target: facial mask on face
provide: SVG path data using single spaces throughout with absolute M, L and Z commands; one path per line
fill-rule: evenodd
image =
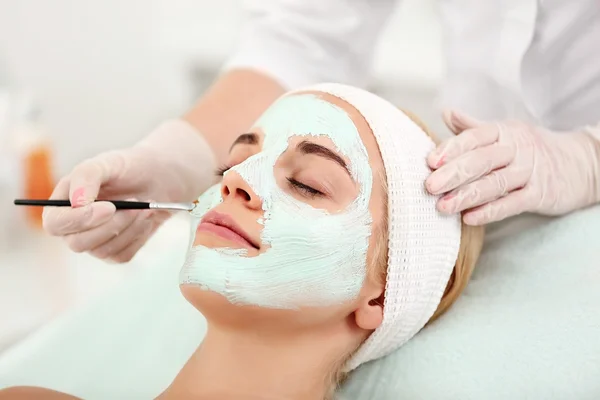
M 372 174 L 366 149 L 353 122 L 344 110 L 312 94 L 296 94 L 281 98 L 267 110 L 254 126 L 262 129 L 265 135 L 262 151 L 229 170 L 226 174 L 237 173 L 243 178 L 262 201 L 264 216 L 260 221 L 264 226 L 261 235 L 262 245 L 271 247 L 255 257 L 246 257 L 246 250 L 221 248 L 213 249 L 199 245 L 190 249 L 180 277 L 181 284 L 196 284 L 205 289 L 219 293 L 235 304 L 255 305 L 267 308 L 293 309 L 304 306 L 325 306 L 342 303 L 357 297 L 366 276 L 366 260 L 371 230 L 371 219 L 368 207 L 372 188 Z M 349 206 L 337 213 L 316 209 L 284 192 L 277 184 L 274 174 L 274 164 L 288 147 L 288 141 L 295 136 L 307 137 L 322 136 L 330 138 L 338 152 L 350 161 L 349 170 L 360 189 L 357 197 Z M 199 203 L 194 213 L 196 220 L 192 227 L 193 234 L 202 216 L 221 202 L 220 185 L 215 185 L 199 198 Z

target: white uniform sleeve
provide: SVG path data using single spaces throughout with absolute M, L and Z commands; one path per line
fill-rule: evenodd
M 375 47 L 381 31 L 398 0 L 245 0 L 244 5 L 245 19 L 242 26 L 236 50 L 225 65 L 225 69 L 246 68 L 255 69 L 270 76 L 289 89 L 293 89 L 306 85 L 322 82 L 338 82 L 364 87 L 370 75 Z

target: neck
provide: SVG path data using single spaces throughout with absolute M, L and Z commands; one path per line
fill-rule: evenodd
M 205 339 L 188 361 L 171 385 L 159 398 L 227 399 L 268 400 L 323 400 L 330 389 L 328 379 L 332 371 L 334 361 L 343 355 L 344 351 L 334 331 L 329 334 L 330 340 L 323 340 L 323 331 L 319 335 L 306 333 L 298 334 L 294 337 L 271 335 L 254 331 L 234 332 L 217 328 L 209 325 Z

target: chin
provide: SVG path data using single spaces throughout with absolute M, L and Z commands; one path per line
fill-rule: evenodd
M 180 290 L 186 300 L 198 310 L 206 319 L 208 326 L 217 326 L 221 329 L 235 330 L 239 332 L 247 331 L 253 334 L 261 333 L 261 336 L 268 336 L 274 334 L 310 332 L 317 330 L 328 330 L 333 326 L 340 326 L 352 314 L 353 306 L 347 304 L 342 306 L 310 307 L 291 310 L 287 309 L 275 309 L 249 305 L 232 304 L 222 295 L 199 287 L 193 284 L 180 284 Z
M 295 325 L 295 321 L 302 320 L 303 310 L 293 310 L 271 309 L 257 306 L 233 304 L 222 295 L 218 293 L 203 289 L 196 285 L 192 284 L 180 284 L 180 290 L 186 300 L 198 310 L 206 319 L 209 325 L 212 323 L 224 327 L 239 329 L 255 328 L 279 329 L 283 326 L 291 324 Z

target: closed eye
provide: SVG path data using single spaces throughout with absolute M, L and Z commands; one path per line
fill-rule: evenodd
M 310 198 L 326 196 L 322 192 L 307 185 L 300 182 L 293 178 L 287 178 L 288 182 L 293 189 Z
M 232 166 L 227 164 L 224 164 L 216 169 L 215 171 L 215 175 L 218 176 L 223 177 L 226 171 L 227 172 L 230 168 L 231 170 Z

